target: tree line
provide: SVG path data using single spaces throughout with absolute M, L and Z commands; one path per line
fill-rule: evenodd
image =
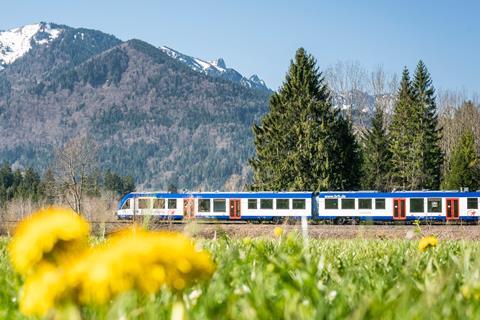
M 256 155 L 249 161 L 253 172 L 252 190 L 354 190 L 363 189 L 385 191 L 393 190 L 454 189 L 465 187 L 474 190 L 479 188 L 480 168 L 478 158 L 478 150 L 474 133 L 470 127 L 464 126 L 456 137 L 455 147 L 448 151 L 443 148 L 443 124 L 446 119 L 439 120 L 434 87 L 429 71 L 423 61 L 419 61 L 412 79 L 406 66 L 393 99 L 393 109 L 388 111 L 385 104 L 385 95 L 378 92 L 375 97 L 375 109 L 370 125 L 353 129 L 351 113 L 342 111 L 338 106 L 333 105 L 333 95 L 313 56 L 300 47 L 291 63 L 284 82 L 278 91 L 273 94 L 269 102 L 269 112 L 253 127 Z M 378 83 L 379 78 L 371 80 Z
M 100 197 L 103 192 L 108 192 L 118 197 L 135 190 L 135 183 L 132 175 L 121 175 L 108 169 L 103 173 L 99 170 L 97 165 L 95 145 L 86 137 L 71 139 L 64 147 L 55 151 L 55 159 L 51 167 L 41 174 L 31 167 L 24 169 L 15 169 L 9 162 L 4 161 L 0 168 L 0 203 L 3 207 L 10 201 L 15 199 L 28 200 L 35 202 L 43 202 L 48 204 L 61 203 L 66 203 L 78 212 L 82 212 L 82 203 L 86 197 Z

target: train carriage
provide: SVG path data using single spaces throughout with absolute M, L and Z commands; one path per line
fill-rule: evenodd
M 316 209 L 314 205 L 314 193 L 310 192 L 208 192 L 174 193 L 157 192 L 139 193 L 128 193 L 121 200 L 118 207 L 117 214 L 120 219 L 130 219 L 136 216 L 143 216 L 148 215 L 162 219 L 194 219 L 245 220 L 274 220 L 286 218 L 299 218 L 304 217 L 311 218 Z
M 376 221 L 400 221 L 423 220 L 453 221 L 457 220 L 468 221 L 478 221 L 480 213 L 478 203 L 480 192 L 436 191 L 404 191 L 387 193 L 377 192 L 322 192 L 317 196 L 318 210 L 318 219 L 324 219 L 333 220 L 339 223 L 344 223 L 352 220 L 361 221 L 367 220 Z

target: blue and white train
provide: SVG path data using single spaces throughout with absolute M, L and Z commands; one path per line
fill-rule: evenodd
M 136 192 L 125 195 L 120 201 L 117 212 L 118 219 L 131 219 L 137 216 L 144 216 L 149 215 L 156 218 L 177 220 L 188 219 L 249 220 L 282 220 L 288 218 L 300 218 L 305 217 L 311 220 L 328 220 L 339 224 L 363 221 L 404 221 L 421 220 L 444 221 L 478 221 L 480 215 L 479 204 L 480 192 L 436 191 L 418 191 L 392 192 L 388 193 L 367 191 L 349 192 L 341 191 L 337 192 L 202 192 L 180 193 L 154 192 Z

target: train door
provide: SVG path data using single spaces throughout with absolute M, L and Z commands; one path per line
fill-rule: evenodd
M 238 199 L 230 199 L 229 202 L 229 213 L 230 219 L 240 219 L 241 217 L 241 209 L 240 200 Z
M 195 217 L 195 209 L 194 200 L 193 198 L 189 198 L 187 199 L 183 199 L 183 215 L 184 219 L 191 219 Z
M 405 205 L 406 201 L 405 199 L 393 199 L 393 219 L 396 220 L 405 220 L 406 218 L 406 209 Z
M 449 198 L 451 199 L 446 199 L 446 219 L 448 220 L 452 220 L 459 219 L 459 199 L 457 198 Z

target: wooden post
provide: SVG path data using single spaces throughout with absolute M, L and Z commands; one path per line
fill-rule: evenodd
M 302 233 L 303 237 L 305 246 L 309 245 L 308 244 L 308 224 L 307 217 L 302 215 L 301 220 Z

